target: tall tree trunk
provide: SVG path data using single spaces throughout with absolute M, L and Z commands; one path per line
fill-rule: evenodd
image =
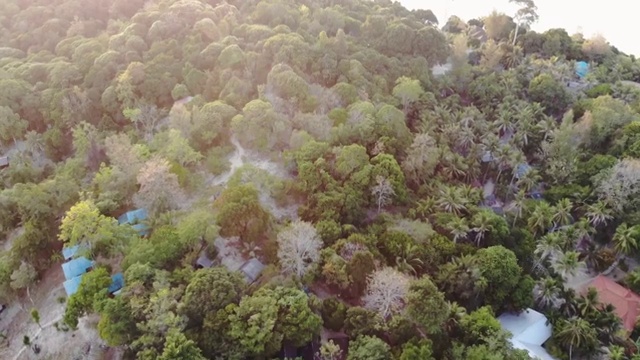
M 569 351 L 569 360 L 572 360 L 572 349 L 573 345 L 571 343 Z
M 519 20 L 516 24 L 516 27 L 515 31 L 512 45 L 515 46 L 516 44 L 517 37 L 520 24 Z

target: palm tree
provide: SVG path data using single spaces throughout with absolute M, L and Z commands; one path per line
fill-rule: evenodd
M 601 304 L 598 298 L 598 294 L 597 290 L 593 288 L 589 288 L 586 294 L 579 296 L 576 300 L 576 305 L 578 312 L 583 318 L 588 316 L 598 311 Z
M 482 275 L 475 257 L 468 255 L 463 255 L 444 265 L 436 278 L 436 283 L 445 293 L 450 294 L 459 300 L 465 301 L 466 306 L 473 307 L 477 304 L 487 285 L 486 279 Z
M 614 218 L 611 214 L 611 210 L 607 206 L 605 202 L 599 201 L 595 203 L 587 206 L 586 215 L 590 222 L 593 226 L 606 225 L 608 221 L 612 220 Z
M 504 47 L 505 53 L 504 52 L 503 62 L 506 68 L 509 69 L 513 68 L 519 65 L 522 61 L 524 57 L 523 49 L 518 46 L 514 46 L 508 45 Z
M 459 193 L 461 198 L 465 200 L 465 204 L 466 203 L 476 204 L 482 200 L 483 194 L 482 189 L 476 188 L 466 184 L 464 184 L 459 187 Z
M 621 320 L 617 314 L 614 306 L 610 304 L 606 304 L 604 307 L 600 307 L 600 311 L 593 312 L 588 321 L 593 324 L 598 335 L 598 339 L 604 344 L 610 344 L 617 340 L 617 334 L 621 328 Z
M 416 213 L 420 218 L 425 219 L 430 215 L 434 213 L 436 209 L 436 203 L 435 199 L 431 197 L 427 197 L 427 198 L 419 200 L 417 203 L 416 208 Z
M 534 300 L 537 306 L 544 308 L 550 308 L 557 309 L 563 304 L 565 300 L 560 296 L 560 288 L 558 285 L 556 280 L 550 277 L 545 277 L 537 282 L 534 288 Z
M 612 239 L 614 248 L 620 255 L 623 258 L 638 248 L 638 244 L 637 240 L 638 234 L 638 230 L 636 226 L 628 227 L 625 222 L 617 227 Z
M 458 130 L 457 134 L 457 145 L 461 148 L 459 149 L 465 150 L 475 143 L 475 134 L 472 128 L 467 126 L 463 126 Z
M 413 243 L 405 242 L 400 251 L 400 255 L 396 257 L 396 265 L 399 271 L 406 273 L 410 273 L 416 276 L 418 272 L 424 264 L 419 256 L 420 252 L 420 247 Z
M 441 173 L 448 178 L 452 179 L 464 177 L 468 169 L 468 166 L 465 161 L 463 156 L 460 155 L 460 154 L 449 151 L 443 151 L 443 153 L 440 164 L 441 166 Z
M 529 192 L 539 185 L 541 178 L 538 171 L 534 169 L 531 169 L 525 173 L 516 183 L 519 189 L 523 189 L 527 192 Z M 517 167 L 515 167 L 513 171 L 517 171 Z
M 443 186 L 439 192 L 439 197 L 436 203 L 440 208 L 442 210 L 450 213 L 459 214 L 466 210 L 466 199 L 463 199 L 458 188 L 450 186 Z
M 475 233 L 475 241 L 477 246 L 480 246 L 481 241 L 483 240 L 487 232 L 493 231 L 493 227 L 491 223 L 491 220 L 488 215 L 486 211 L 480 211 L 474 215 L 471 221 L 474 227 L 472 229 Z
M 498 130 L 500 134 L 502 134 L 513 131 L 516 128 L 512 120 L 511 113 L 504 109 L 500 109 L 496 120 L 494 123 Z
M 560 329 L 555 334 L 555 336 L 560 343 L 569 347 L 569 359 L 572 360 L 573 350 L 575 348 L 593 348 L 597 343 L 597 335 L 595 330 L 590 323 L 583 319 L 575 316 L 565 320 L 561 320 L 560 325 Z
M 453 241 L 456 242 L 461 239 L 465 239 L 471 229 L 469 227 L 465 218 L 458 217 L 454 215 L 451 220 L 445 225 L 445 228 L 450 231 L 450 232 L 453 237 Z
M 448 302 L 449 318 L 445 321 L 444 326 L 445 330 L 450 333 L 455 329 L 467 313 L 465 308 L 461 306 L 456 302 Z
M 496 182 L 499 181 L 501 175 L 504 170 L 510 168 L 511 163 L 510 162 L 513 151 L 510 145 L 501 145 L 494 154 L 495 162 L 498 169 L 498 173 L 496 177 Z
M 554 270 L 561 276 L 565 279 L 569 276 L 573 276 L 577 275 L 578 269 L 584 264 L 579 258 L 579 253 L 575 251 L 569 251 L 562 255 L 559 259 L 555 259 L 553 263 Z
M 615 345 L 611 345 L 607 350 L 609 360 L 622 360 L 626 359 L 626 356 L 624 347 Z
M 554 257 L 561 251 L 562 235 L 558 232 L 553 232 L 545 235 L 539 240 L 534 253 L 543 261 L 550 257 Z
M 509 205 L 509 210 L 513 210 L 514 213 L 515 211 L 513 225 L 515 227 L 516 222 L 518 218 L 522 217 L 523 211 L 526 207 L 527 200 L 526 196 L 526 192 L 523 190 L 519 190 L 515 195 L 515 199 Z
M 537 123 L 536 126 L 539 132 L 542 136 L 542 140 L 544 141 L 548 139 L 556 128 L 558 127 L 556 120 L 552 117 L 551 117 L 544 115 L 542 120 Z
M 555 212 L 552 219 L 554 223 L 561 226 L 570 224 L 573 220 L 571 213 L 573 206 L 572 202 L 566 198 L 562 198 L 555 206 Z
M 576 244 L 584 240 L 588 240 L 588 241 L 592 240 L 590 236 L 596 232 L 596 231 L 592 226 L 590 222 L 589 222 L 584 219 L 581 219 L 575 223 L 570 229 L 572 233 L 572 240 L 574 240 Z
M 535 234 L 542 234 L 550 228 L 551 224 L 551 220 L 554 213 L 554 208 L 544 201 L 539 201 L 529 216 L 527 223 L 530 230 Z

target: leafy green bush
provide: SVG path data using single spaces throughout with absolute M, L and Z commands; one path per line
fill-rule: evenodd
M 343 327 L 345 319 L 346 313 L 346 306 L 340 301 L 334 297 L 323 299 L 321 313 L 324 324 L 325 327 L 335 331 L 339 331 Z
M 596 98 L 600 96 L 608 95 L 612 95 L 613 91 L 611 87 L 611 84 L 606 83 L 604 84 L 600 84 L 595 86 L 591 88 L 585 92 L 588 97 L 591 98 Z

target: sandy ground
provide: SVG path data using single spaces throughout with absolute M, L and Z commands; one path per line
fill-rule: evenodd
M 60 265 L 56 264 L 50 270 L 45 273 L 40 281 L 31 292 L 33 304 L 26 298 L 12 303 L 0 316 L 0 330 L 7 335 L 7 339 L 3 340 L 0 346 L 0 359 L 23 360 L 39 359 L 62 360 L 89 359 L 114 359 L 118 357 L 108 356 L 107 350 L 100 347 L 104 343 L 100 340 L 95 327 L 98 318 L 93 317 L 80 319 L 78 330 L 74 331 L 67 331 L 57 330 L 55 324 L 60 322 L 66 306 L 57 299 L 66 295 L 62 285 L 64 278 Z M 30 347 L 23 346 L 23 339 L 25 335 L 29 336 L 32 344 L 36 344 L 42 349 L 37 356 Z M 39 311 L 41 327 L 32 320 L 30 313 L 31 308 L 35 308 Z

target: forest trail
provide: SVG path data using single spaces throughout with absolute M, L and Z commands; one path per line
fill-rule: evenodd
M 99 337 L 95 327 L 97 320 L 94 316 L 80 319 L 77 331 L 64 331 L 56 329 L 56 323 L 60 324 L 66 306 L 58 300 L 65 294 L 62 284 L 64 278 L 60 264 L 56 263 L 42 277 L 38 285 L 32 289 L 31 293 L 34 303 L 25 298 L 20 299 L 13 303 L 0 317 L 0 329 L 7 332 L 7 339 L 3 341 L 3 346 L 0 350 L 0 359 L 11 359 L 15 360 L 40 359 L 66 360 L 76 358 L 84 358 L 93 349 L 104 343 Z M 30 346 L 23 346 L 23 335 L 29 336 L 32 344 L 37 344 L 41 350 L 39 355 L 34 354 Z M 31 308 L 37 309 L 41 317 L 41 326 L 37 325 L 31 318 L 30 313 Z
M 234 173 L 241 167 L 245 164 L 245 157 L 246 151 L 238 141 L 236 137 L 232 136 L 230 140 L 235 149 L 230 158 L 229 159 L 230 165 L 230 169 L 226 172 L 212 179 L 211 185 L 214 186 L 226 185 L 229 180 Z
M 218 186 L 225 187 L 233 175 L 241 168 L 246 165 L 249 165 L 264 172 L 270 176 L 279 179 L 287 179 L 291 177 L 282 165 L 261 156 L 244 148 L 234 135 L 229 139 L 235 149 L 229 158 L 230 166 L 229 170 L 224 173 L 214 177 L 208 181 L 208 186 Z M 297 219 L 297 205 L 280 206 L 272 196 L 267 188 L 255 184 L 259 192 L 259 196 L 261 204 L 270 211 L 273 216 L 279 220 L 287 218 L 292 220 Z

